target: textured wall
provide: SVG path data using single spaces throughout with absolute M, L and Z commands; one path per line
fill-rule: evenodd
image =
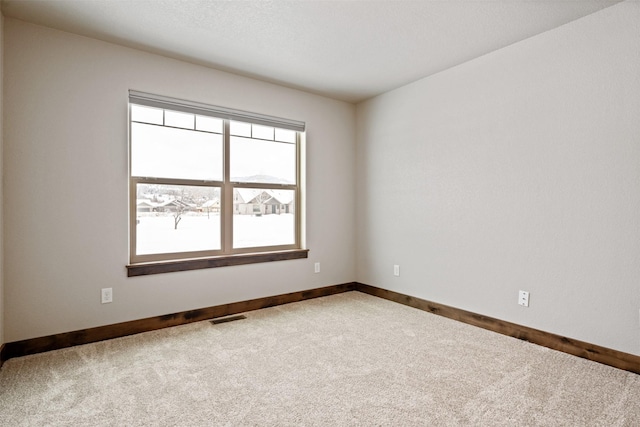
M 358 229 L 357 275 L 358 281 L 631 353 L 640 354 L 639 310 L 640 306 L 640 78 L 640 3 L 625 2 L 360 104 L 357 111 Z M 518 289 L 531 291 L 529 309 L 516 305 Z M 401 277 L 393 277 L 393 264 L 401 264 Z
M 17 340 L 335 284 L 354 280 L 355 109 L 353 105 L 143 52 L 8 19 L 5 23 L 5 207 L 5 232 L 6 263 L 5 286 L 6 342 Z M 128 89 L 138 90 L 305 121 L 308 127 L 306 170 L 307 191 L 307 247 L 311 250 L 309 259 L 127 278 L 125 267 L 128 261 L 127 103 Z M 113 287 L 114 303 L 100 305 L 100 288 Z M 313 262 L 322 262 L 322 273 L 313 274 Z

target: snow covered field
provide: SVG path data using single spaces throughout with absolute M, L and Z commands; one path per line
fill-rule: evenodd
M 175 230 L 173 214 L 142 216 L 138 217 L 139 222 L 137 226 L 137 255 L 210 250 L 217 250 L 221 249 L 220 236 L 220 218 L 219 214 L 193 213 L 183 214 L 178 226 Z M 295 220 L 293 214 L 255 216 L 249 215 L 234 215 L 233 220 L 234 247 L 238 248 L 267 246 L 291 244 L 295 243 Z

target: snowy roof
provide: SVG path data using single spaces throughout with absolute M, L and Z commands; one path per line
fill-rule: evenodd
M 288 204 L 292 202 L 295 194 L 295 192 L 291 190 L 267 190 L 268 193 L 277 201 L 281 204 Z
M 136 205 L 139 206 L 140 206 L 144 205 L 153 207 L 157 205 L 156 204 L 150 200 L 146 199 L 137 199 L 136 201 Z
M 295 193 L 291 190 L 281 190 L 241 188 L 234 189 L 242 200 L 239 200 L 240 203 L 257 203 L 256 198 L 262 194 L 266 194 L 262 201 L 263 203 L 274 204 L 274 202 L 278 204 L 288 204 L 292 202 Z
M 185 207 L 191 207 L 191 208 L 195 207 L 195 204 L 183 202 L 182 200 L 175 199 L 171 199 L 164 202 L 158 203 L 155 205 L 158 207 L 164 207 L 172 205 L 172 206 Z

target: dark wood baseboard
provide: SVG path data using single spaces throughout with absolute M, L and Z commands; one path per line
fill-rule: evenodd
M 368 285 L 357 283 L 356 290 L 365 293 L 462 322 L 495 332 L 576 356 L 635 373 L 640 375 L 640 356 L 630 354 L 531 328 L 433 302 Z
M 106 340 L 169 327 L 231 315 L 294 302 L 356 290 L 356 284 L 352 282 L 343 284 L 273 296 L 193 310 L 104 326 L 13 342 L 5 343 L 2 354 L 2 360 L 79 345 Z
M 0 345 L 0 365 L 10 358 L 23 356 L 145 332 L 189 323 L 242 313 L 269 307 L 352 291 L 358 291 L 485 329 L 620 369 L 640 374 L 640 356 L 630 354 L 508 322 L 441 304 L 356 282 L 337 285 L 210 307 L 121 323 L 7 343 Z

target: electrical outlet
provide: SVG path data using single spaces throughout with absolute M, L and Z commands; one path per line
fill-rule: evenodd
M 101 302 L 102 304 L 111 303 L 113 300 L 113 292 L 112 288 L 102 288 L 101 291 Z
M 520 290 L 519 292 L 518 303 L 518 304 L 522 306 L 527 307 L 529 306 L 529 292 Z
M 394 265 L 393 268 L 393 272 L 394 276 L 400 276 L 400 269 L 399 265 Z
M 314 273 L 320 273 L 320 262 L 316 262 L 314 265 Z

